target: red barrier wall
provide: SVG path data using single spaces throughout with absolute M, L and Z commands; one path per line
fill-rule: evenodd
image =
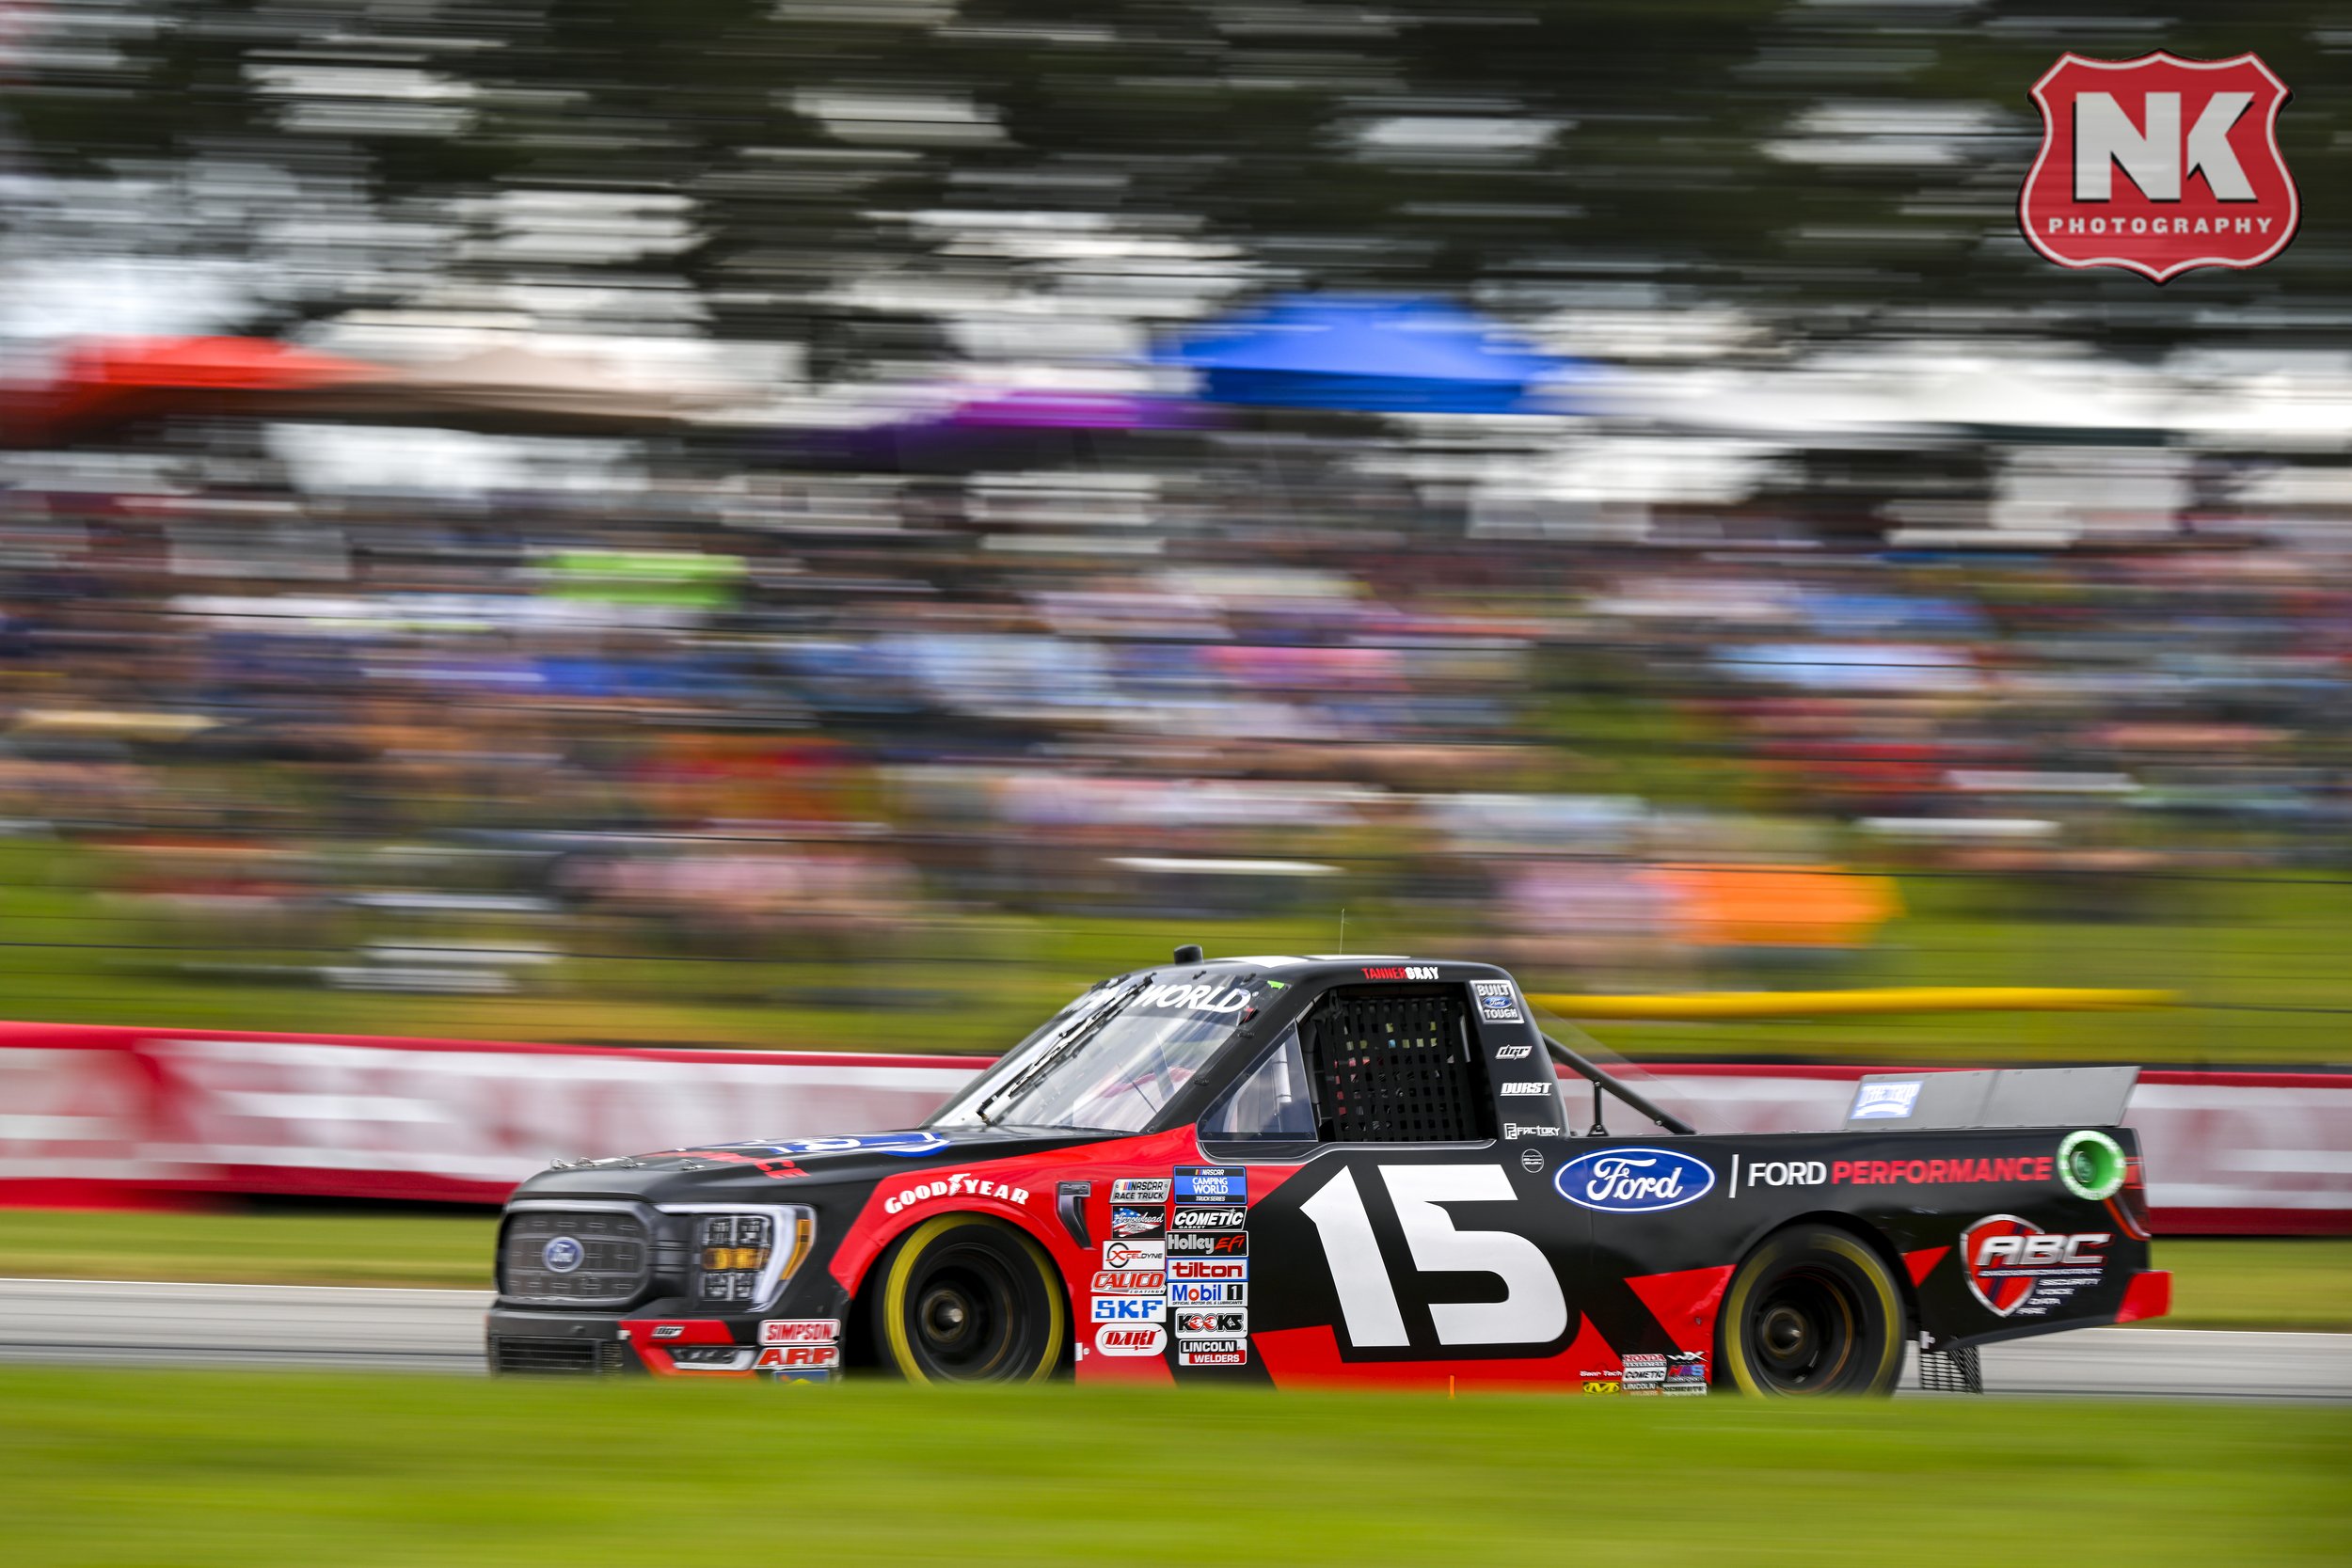
M 914 1124 L 986 1062 L 968 1057 L 591 1048 L 496 1042 L 0 1023 L 0 1203 L 133 1203 L 218 1192 L 491 1203 L 555 1158 L 648 1150 L 694 1143 L 880 1130 Z M 2141 1132 L 2158 1227 L 2176 1233 L 2352 1234 L 2352 1075 L 2154 1071 L 2145 1074 L 2126 1119 Z M 1661 1066 L 1645 1070 L 1653 1096 L 1708 1132 L 1813 1131 L 1840 1125 L 1859 1067 Z M 1611 1110 L 1618 1132 L 1635 1131 L 1629 1111 Z

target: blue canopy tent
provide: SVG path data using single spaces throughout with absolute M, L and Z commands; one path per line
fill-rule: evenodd
M 1582 367 L 1513 341 L 1494 322 L 1440 300 L 1412 296 L 1296 295 L 1276 300 L 1248 314 L 1199 329 L 1158 356 L 1162 362 L 1185 365 L 1202 373 L 1202 399 L 1221 404 L 1382 413 L 1527 413 L 1557 410 L 1534 389 L 1540 384 L 1577 377 Z

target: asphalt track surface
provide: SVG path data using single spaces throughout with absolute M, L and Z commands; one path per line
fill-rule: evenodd
M 489 1293 L 467 1291 L 24 1279 L 0 1279 L 0 1361 L 95 1365 L 382 1370 L 478 1374 L 483 1370 L 483 1316 Z M 1983 1354 L 1986 1388 L 1995 1394 L 2352 1401 L 2352 1335 L 2100 1328 L 1988 1347 Z

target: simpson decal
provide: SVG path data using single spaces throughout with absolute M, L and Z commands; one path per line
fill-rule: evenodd
M 767 1320 L 759 1324 L 759 1342 L 764 1346 L 834 1341 L 840 1338 L 840 1323 L 836 1320 Z

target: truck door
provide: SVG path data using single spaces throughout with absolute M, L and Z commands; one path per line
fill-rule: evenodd
M 1257 1360 L 1275 1382 L 1317 1376 L 1375 1381 L 1438 1381 L 1467 1372 L 1485 1382 L 1565 1382 L 1590 1369 L 1568 1365 L 1583 1317 L 1573 1300 L 1591 1238 L 1586 1215 L 1554 1196 L 1549 1180 L 1565 1129 L 1555 1079 L 1531 1028 L 1488 1021 L 1508 1012 L 1460 984 L 1345 986 L 1327 994 L 1201 1120 L 1199 1136 L 1208 1156 L 1234 1162 L 1249 1183 L 1248 1327 Z

